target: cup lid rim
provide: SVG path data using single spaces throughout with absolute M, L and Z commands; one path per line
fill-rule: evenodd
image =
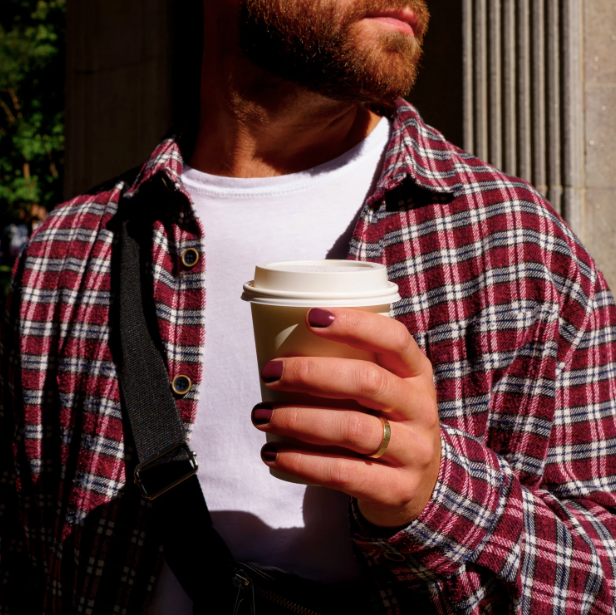
M 249 302 L 272 304 L 272 301 L 286 301 L 295 304 L 302 302 L 312 302 L 317 301 L 322 304 L 329 301 L 337 302 L 344 301 L 361 302 L 365 305 L 375 305 L 395 302 L 400 300 L 397 284 L 389 281 L 385 287 L 371 291 L 353 292 L 310 292 L 288 291 L 258 288 L 254 287 L 254 280 L 244 284 L 243 289 L 242 299 Z
M 364 276 L 364 272 L 371 271 L 381 271 L 386 269 L 385 264 L 367 261 L 344 259 L 305 259 L 303 260 L 269 261 L 256 264 L 256 268 L 264 270 L 282 273 L 291 273 L 304 272 L 316 275 L 331 275 L 342 274 L 347 275 L 353 272 L 345 271 L 332 271 L 333 268 L 338 267 L 351 270 L 356 268 L 358 274 L 360 269 L 364 271 L 359 274 Z M 322 271 L 307 271 L 303 268 L 313 267 L 312 266 L 322 267 Z M 297 267 L 299 271 L 295 272 L 287 266 Z

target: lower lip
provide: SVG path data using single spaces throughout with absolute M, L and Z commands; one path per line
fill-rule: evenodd
M 401 32 L 408 35 L 414 36 L 414 31 L 410 24 L 395 18 L 391 17 L 367 17 L 366 19 L 384 24 Z

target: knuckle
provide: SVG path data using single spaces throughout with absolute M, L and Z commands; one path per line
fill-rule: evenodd
M 416 495 L 416 481 L 415 481 L 409 479 L 402 481 L 400 481 L 398 487 L 391 492 L 391 504 L 395 506 L 402 506 L 413 500 Z
M 426 412 L 424 416 L 425 416 L 425 424 L 427 429 L 431 432 L 435 432 L 440 431 L 440 421 L 438 413 L 438 410 L 434 410 L 433 408 L 430 408 L 430 411 Z
M 291 362 L 291 367 L 287 379 L 290 382 L 297 384 L 305 384 L 310 382 L 312 374 L 314 373 L 314 367 L 313 362 L 306 358 L 298 358 Z
M 433 381 L 433 366 L 431 360 L 422 352 L 420 355 L 420 361 L 422 366 L 422 370 L 426 377 Z
M 284 464 L 285 469 L 293 473 L 301 473 L 303 469 L 303 460 L 301 455 L 294 453 L 285 455 Z
M 434 387 L 429 388 L 427 387 L 422 390 L 418 390 L 410 386 L 409 391 L 409 395 L 413 396 L 416 400 L 416 405 L 419 411 L 421 418 L 421 422 L 422 428 L 431 432 L 440 431 L 440 421 L 437 396 Z
M 364 444 L 369 440 L 370 432 L 368 421 L 366 420 L 366 416 L 357 412 L 353 412 L 345 416 L 341 416 L 341 420 L 343 421 L 342 433 L 343 445 L 347 446 L 360 445 Z
M 364 396 L 370 398 L 379 396 L 384 390 L 386 386 L 386 379 L 383 370 L 374 364 L 370 363 L 365 363 L 360 369 L 358 373 L 358 385 L 360 393 Z
M 288 407 L 283 410 L 279 415 L 277 423 L 280 428 L 291 431 L 296 431 L 299 427 L 301 423 L 301 419 L 300 410 L 295 407 Z M 273 416 L 276 417 L 276 411 Z
M 395 475 L 389 483 L 387 491 L 383 495 L 382 502 L 394 508 L 404 506 L 414 499 L 417 490 L 418 482 L 414 473 L 404 469 L 398 468 Z
M 414 465 L 420 472 L 424 472 L 433 464 L 436 457 L 440 455 L 440 437 L 437 445 L 436 439 L 426 438 L 420 438 L 416 443 L 414 454 Z
M 397 321 L 392 321 L 395 323 L 393 331 L 392 350 L 399 355 L 403 355 L 407 353 L 410 347 L 412 338 L 409 332 L 404 324 Z
M 339 458 L 332 459 L 332 462 L 330 468 L 330 483 L 338 489 L 344 491 L 349 488 L 352 483 L 353 471 L 353 465 L 347 460 Z

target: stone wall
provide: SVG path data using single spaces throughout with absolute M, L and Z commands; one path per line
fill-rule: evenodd
M 448 9 L 444 11 L 433 7 L 429 28 L 424 43 L 424 54 L 421 60 L 417 81 L 408 98 L 419 110 L 424 121 L 440 130 L 448 140 L 463 148 L 463 59 L 460 51 L 462 47 L 462 4 L 458 1 L 447 3 Z
M 457 0 L 445 3 L 430 0 L 432 19 L 418 81 L 410 97 L 427 121 L 441 130 L 450 141 L 472 150 L 480 143 L 490 161 L 494 149 L 502 152 L 494 158 L 508 171 L 531 179 L 550 197 L 588 247 L 612 287 L 616 288 L 616 0 Z M 174 18 L 173 0 L 69 0 L 67 28 L 67 73 L 66 194 L 67 198 L 142 162 L 170 126 L 179 86 L 187 81 L 177 67 L 185 68 L 184 60 L 194 52 L 179 51 L 172 34 Z M 525 125 L 531 126 L 531 132 L 508 128 L 506 107 L 492 104 L 501 95 L 506 104 L 509 86 L 511 100 L 527 113 Z M 524 143 L 517 143 L 517 164 L 507 163 L 507 147 L 514 145 L 509 133 L 530 142 L 527 165 L 520 164 Z M 521 24 L 528 49 L 524 49 L 507 13 Z M 524 167 L 546 157 L 545 172 L 525 171 Z M 558 97 L 550 100 L 550 74 L 559 79 Z M 544 114 L 543 138 L 537 128 L 537 108 Z M 575 118 L 583 113 L 583 128 L 571 131 Z M 502 125 L 502 143 L 492 138 L 499 121 Z M 547 100 L 537 99 L 534 75 Z M 516 81 L 506 78 L 515 63 Z M 469 44 L 480 30 L 479 46 Z M 530 21 L 525 21 L 526 7 L 533 9 Z M 503 29 L 496 40 L 493 31 L 496 24 Z M 545 38 L 545 46 L 537 44 L 537 34 Z M 500 49 L 498 62 L 494 61 L 494 49 Z M 524 83 L 531 98 L 525 103 Z M 561 135 L 550 128 L 560 124 Z M 190 19 L 198 29 L 199 19 Z M 515 48 L 507 42 L 516 39 Z M 540 158 L 532 152 L 543 151 Z
M 453 141 L 507 172 L 531 180 L 565 218 L 596 260 L 612 288 L 616 289 L 616 0 L 459 0 L 455 5 L 431 3 L 434 27 L 428 34 L 424 67 L 412 98 L 427 119 Z
M 585 136 L 586 157 L 585 172 L 586 196 L 586 244 L 612 288 L 616 291 L 616 0 L 585 0 L 585 18 L 584 23 L 585 45 Z
M 171 0 L 69 0 L 67 8 L 66 155 L 65 197 L 69 198 L 143 162 L 170 126 L 172 108 L 172 85 L 170 42 Z

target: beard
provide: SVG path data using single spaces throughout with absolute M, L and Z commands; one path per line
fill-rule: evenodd
M 424 0 L 359 0 L 345 10 L 339 6 L 338 0 L 241 0 L 240 8 L 239 41 L 241 52 L 252 64 L 274 76 L 340 102 L 387 104 L 409 93 L 415 81 L 423 37 L 427 26 L 428 11 Z M 375 33 L 371 36 L 362 36 L 357 23 L 368 14 L 379 10 L 413 8 L 419 23 L 414 37 L 396 32 Z

